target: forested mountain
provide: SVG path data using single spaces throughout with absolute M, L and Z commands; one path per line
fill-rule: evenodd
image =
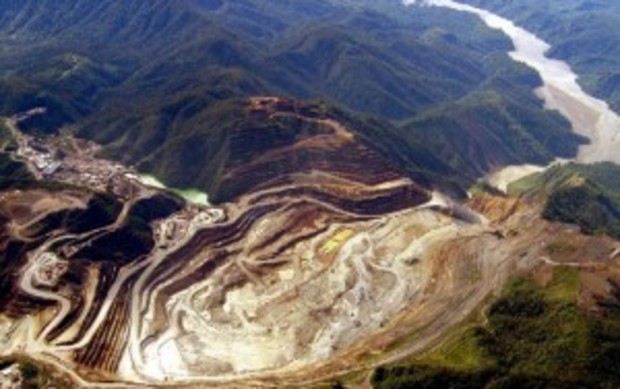
M 460 97 L 485 78 L 476 55 L 492 44 L 497 50 L 506 49 L 508 42 L 488 34 L 465 48 L 456 41 L 446 43 L 444 47 L 436 48 L 433 40 L 447 38 L 433 28 L 447 26 L 452 18 L 461 29 L 467 28 L 456 14 L 451 18 L 440 17 L 438 11 L 427 11 L 431 20 L 415 15 L 409 20 L 399 21 L 377 12 L 359 10 L 317 1 L 302 6 L 292 3 L 251 1 L 245 2 L 199 3 L 191 1 L 127 2 L 102 1 L 95 8 L 67 1 L 40 5 L 23 2 L 3 9 L 2 40 L 5 44 L 3 65 L 15 70 L 14 64 L 26 62 L 34 67 L 20 66 L 20 75 L 30 81 L 59 81 L 53 77 L 83 78 L 87 84 L 101 85 L 93 73 L 112 81 L 115 75 L 124 82 L 116 98 L 152 91 L 171 93 L 202 87 L 217 91 L 217 80 L 225 91 L 238 93 L 279 92 L 303 98 L 320 96 L 340 102 L 356 110 L 393 118 L 403 118 L 432 103 Z
M 212 151 L 222 147 L 216 132 L 238 124 L 248 112 L 233 110 L 243 99 L 255 95 L 276 95 L 304 99 L 320 99 L 357 115 L 374 118 L 354 129 L 367 139 L 374 139 L 392 159 L 408 162 L 407 171 L 427 171 L 426 182 L 454 181 L 464 188 L 479 175 L 508 163 L 549 162 L 557 156 L 572 157 L 582 140 L 570 133 L 569 124 L 555 113 L 543 111 L 541 103 L 530 92 L 540 81 L 534 72 L 509 60 L 505 53 L 511 44 L 501 34 L 487 29 L 473 17 L 434 8 L 405 9 L 399 2 L 386 0 L 363 8 L 358 2 L 318 1 L 307 2 L 252 0 L 240 1 L 142 0 L 86 2 L 77 0 L 12 2 L 0 5 L 0 113 L 7 115 L 38 106 L 48 107 L 48 115 L 24 123 L 24 127 L 50 132 L 69 123 L 80 135 L 104 144 L 106 154 L 154 174 L 175 185 L 210 188 L 205 179 L 213 170 L 204 167 L 223 155 Z M 435 165 L 419 166 L 421 149 L 436 155 L 444 166 L 439 179 Z M 492 143 L 495 136 L 507 139 L 501 146 Z M 385 141 L 375 135 L 391 128 Z M 494 135 L 490 137 L 479 137 L 480 130 Z
M 515 1 L 505 0 L 468 0 L 464 2 L 480 6 L 506 16 L 536 33 L 552 45 L 550 55 L 567 61 L 580 76 L 580 83 L 591 93 L 607 101 L 616 112 L 620 112 L 620 2 L 605 0 L 551 0 L 542 2 L 534 0 Z

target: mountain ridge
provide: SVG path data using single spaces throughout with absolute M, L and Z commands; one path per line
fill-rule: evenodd
M 396 147 L 398 158 L 410 172 L 433 171 L 441 164 L 442 175 L 451 170 L 447 179 L 431 174 L 411 176 L 433 186 L 454 182 L 461 189 L 451 191 L 462 194 L 478 177 L 507 163 L 549 162 L 558 156 L 571 157 L 584 140 L 570 133 L 569 124 L 546 111 L 530 90 L 541 83 L 535 73 L 521 65 L 515 65 L 506 55 L 511 43 L 498 32 L 487 30 L 475 17 L 431 8 L 406 8 L 398 2 L 386 1 L 370 5 L 313 1 L 304 3 L 249 0 L 241 3 L 159 0 L 156 4 L 137 0 L 120 3 L 107 0 L 97 4 L 97 20 L 92 10 L 78 0 L 64 0 L 54 5 L 56 12 L 67 11 L 56 21 L 45 11 L 53 2 L 25 2 L 0 6 L 0 42 L 24 40 L 23 49 L 13 44 L 0 53 L 0 58 L 7 58 L 0 83 L 0 112 L 9 115 L 38 106 L 47 106 L 48 114 L 22 123 L 23 129 L 51 132 L 62 126 L 71 126 L 76 134 L 102 143 L 105 155 L 153 174 L 175 186 L 208 188 L 211 170 L 197 168 L 219 158 L 216 152 L 201 153 L 188 160 L 183 158 L 196 142 L 210 143 L 219 126 L 226 126 L 226 108 L 252 96 L 271 95 L 301 99 L 321 99 L 360 123 L 360 132 L 372 138 L 378 148 Z M 443 141 L 433 138 L 437 129 L 427 123 L 430 112 L 443 110 L 452 120 L 442 122 Z M 479 131 L 500 134 L 515 145 L 489 150 Z M 504 116 L 487 125 L 488 109 L 498 109 Z M 555 138 L 552 144 L 538 129 L 546 126 Z M 529 124 L 518 117 L 524 112 L 537 114 Z M 391 132 L 390 141 L 369 134 Z M 30 66 L 18 70 L 10 64 L 28 62 Z M 497 91 L 507 99 L 488 99 Z M 193 166 L 184 174 L 177 173 L 189 164 Z M 472 161 L 472 151 L 481 157 Z M 529 144 L 534 152 L 518 144 Z M 15 13 L 18 21 L 8 22 Z

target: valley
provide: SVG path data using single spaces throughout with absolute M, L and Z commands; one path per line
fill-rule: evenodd
M 546 55 L 551 46 L 531 33 L 517 26 L 512 22 L 486 10 L 450 0 L 432 0 L 421 2 L 423 4 L 448 8 L 477 15 L 491 28 L 500 30 L 512 40 L 515 49 L 509 54 L 513 60 L 523 63 L 537 71 L 544 84 L 535 91 L 545 102 L 546 108 L 560 111 L 572 124 L 573 131 L 589 139 L 589 144 L 581 146 L 576 160 L 585 163 L 589 163 L 605 161 L 620 162 L 620 156 L 617 151 L 620 147 L 620 116 L 613 111 L 606 102 L 588 95 L 577 82 L 578 77 L 566 62 L 550 58 Z M 409 4 L 415 4 L 419 1 L 413 0 Z
M 618 81 L 618 57 L 620 29 L 618 23 L 620 4 L 605 1 L 571 0 L 563 2 L 550 2 L 544 7 L 539 7 L 539 2 L 528 0 L 518 3 L 501 0 L 467 0 L 462 2 L 486 9 L 511 20 L 535 34 L 550 44 L 549 56 L 566 61 L 579 76 L 579 83 L 589 94 L 607 102 L 615 112 L 620 112 Z

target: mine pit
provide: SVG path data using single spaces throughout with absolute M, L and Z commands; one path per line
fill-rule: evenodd
M 14 232 L 33 224 L 42 242 L 22 245 L 14 282 L 21 292 L 8 303 L 22 310 L 4 332 L 10 346 L 25 345 L 31 355 L 50 364 L 61 363 L 80 373 L 79 379 L 96 382 L 104 377 L 117 377 L 138 385 L 171 382 L 224 383 L 242 380 L 267 380 L 275 374 L 295 380 L 304 379 L 307 371 L 343 372 L 343 360 L 356 366 L 370 347 L 386 360 L 424 348 L 471 311 L 504 282 L 517 252 L 525 252 L 524 260 L 540 257 L 540 246 L 523 244 L 533 234 L 546 235 L 534 230 L 506 237 L 497 233 L 494 215 L 484 214 L 491 199 L 463 206 L 438 192 L 420 186 L 358 139 L 353 130 L 329 117 L 305 116 L 303 104 L 267 97 L 249 102 L 257 117 L 263 114 L 304 122 L 302 133 L 256 158 L 227 168 L 221 191 L 232 199 L 218 206 L 188 203 L 160 188 L 143 183 L 135 171 L 94 156 L 96 146 L 85 143 L 81 153 L 68 153 L 78 141 L 65 134 L 37 140 L 38 150 L 47 150 L 44 158 L 31 146 L 22 155 L 33 160 L 31 168 L 66 185 L 90 185 L 94 190 L 53 195 L 35 190 L 24 192 L 25 196 L 3 194 L 0 211 L 14 219 L 17 227 L 5 227 L 6 242 L 26 238 Z M 530 223 L 532 210 L 508 204 L 500 219 L 511 228 Z M 85 225 L 61 222 L 77 211 L 92 216 Z M 262 180 L 245 180 L 267 166 L 275 168 Z M 420 331 L 416 344 L 397 344 L 412 331 Z M 106 250 L 115 240 L 124 241 L 115 252 Z M 25 147 L 35 141 L 23 135 L 18 142 Z M 333 154 L 342 156 L 342 164 L 331 163 Z M 53 172 L 42 172 L 55 162 L 61 163 Z M 296 163 L 300 154 L 313 164 Z M 248 129 L 240 129 L 239 139 L 249 136 Z M 149 212 L 165 204 L 165 211 Z M 33 163 L 43 158 L 48 165 Z M 55 213 L 46 215 L 52 204 Z

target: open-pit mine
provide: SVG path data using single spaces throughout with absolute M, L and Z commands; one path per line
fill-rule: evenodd
M 3 355 L 24 355 L 61 371 L 82 387 L 143 387 L 147 385 L 254 385 L 258 386 L 303 385 L 412 354 L 436 342 L 446 330 L 463 320 L 491 293 L 499 288 L 512 268 L 535 262 L 551 227 L 539 220 L 537 209 L 514 203 L 496 205 L 484 216 L 484 200 L 472 207 L 457 204 L 437 191 L 420 187 L 336 119 L 307 109 L 306 103 L 263 97 L 249 100 L 246 107 L 253 121 L 267 121 L 282 117 L 297 122 L 298 132 L 260 152 L 260 157 L 241 155 L 223 174 L 223 187 L 235 195 L 231 201 L 218 206 L 190 204 L 164 190 L 143 184 L 136 171 L 97 157 L 97 147 L 65 133 L 51 137 L 35 138 L 19 132 L 19 117 L 6 119 L 17 144 L 12 158 L 25 163 L 36 178 L 56 185 L 5 191 L 0 199 L 1 230 L 0 249 L 11 258 L 10 268 L 3 270 L 0 334 Z M 240 128 L 238 137 L 254 136 L 252 128 Z

